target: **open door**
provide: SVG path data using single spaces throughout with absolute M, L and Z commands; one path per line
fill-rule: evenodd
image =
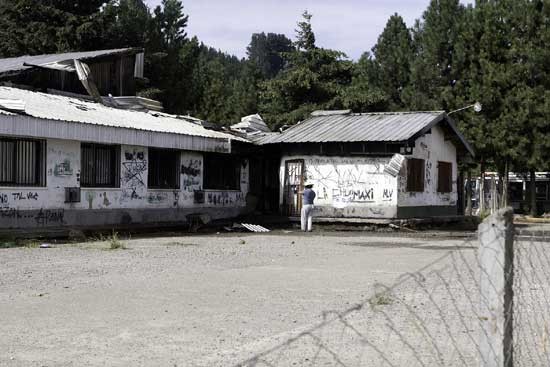
M 300 216 L 302 205 L 302 195 L 298 192 L 303 191 L 304 177 L 303 179 L 304 165 L 304 160 L 290 160 L 285 162 L 284 190 L 283 195 L 283 215 L 292 216 Z

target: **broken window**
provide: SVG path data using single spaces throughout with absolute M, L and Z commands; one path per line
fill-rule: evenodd
M 81 187 L 109 187 L 114 188 L 119 187 L 120 182 L 119 178 L 120 166 L 120 147 L 115 145 L 103 145 L 99 144 L 81 143 Z
M 225 154 L 204 154 L 204 189 L 215 190 L 240 190 L 240 178 L 241 160 L 237 157 Z
M 180 165 L 180 159 L 181 155 L 180 151 L 175 150 L 163 149 L 149 148 L 148 186 L 150 189 L 179 189 Z
M 46 142 L 42 140 L 20 139 L 0 138 L 0 185 L 7 186 L 45 186 L 45 172 Z
M 448 162 L 443 162 L 439 161 L 438 164 L 438 186 L 437 191 L 440 193 L 448 193 L 452 192 L 452 163 Z
M 407 191 L 412 192 L 423 192 L 424 190 L 425 162 L 425 160 L 421 159 L 411 158 L 407 158 Z

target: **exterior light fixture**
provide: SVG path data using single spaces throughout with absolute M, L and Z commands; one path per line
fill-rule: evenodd
M 478 102 L 475 103 L 464 107 L 450 112 L 446 115 L 450 115 L 452 114 L 469 108 L 473 108 L 476 113 L 478 113 L 482 111 L 482 104 Z

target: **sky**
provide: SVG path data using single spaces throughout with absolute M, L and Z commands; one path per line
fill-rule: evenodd
M 312 23 L 318 46 L 343 51 L 352 59 L 358 59 L 364 51 L 370 51 L 375 44 L 389 17 L 396 12 L 402 16 L 409 27 L 413 27 L 415 19 L 420 19 L 430 0 L 253 0 L 183 0 L 184 12 L 189 15 L 187 32 L 190 37 L 196 36 L 207 45 L 239 57 L 246 57 L 246 48 L 253 33 L 261 32 L 281 33 L 294 40 L 296 24 L 301 18 L 303 11 L 307 9 L 313 16 Z M 152 8 L 159 4 L 162 0 L 144 0 Z M 464 4 L 472 1 L 461 0 Z

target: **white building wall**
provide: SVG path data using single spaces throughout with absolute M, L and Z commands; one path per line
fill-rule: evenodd
M 397 203 L 398 189 L 397 178 L 385 173 L 384 169 L 392 157 L 375 158 L 367 157 L 338 157 L 316 156 L 284 156 L 281 161 L 280 172 L 280 203 L 283 204 L 285 165 L 287 160 L 303 159 L 305 164 L 305 178 L 314 184 L 314 190 L 317 195 L 315 202 L 317 215 L 331 217 L 360 217 L 381 218 L 395 217 L 397 213 Z
M 197 203 L 195 199 L 195 190 L 203 190 L 203 157 L 201 153 L 181 151 L 180 188 L 164 190 L 148 189 L 147 185 L 148 167 L 148 147 L 121 145 L 120 168 L 120 188 L 81 188 L 81 201 L 77 203 L 65 203 L 65 187 L 80 187 L 81 154 L 79 141 L 47 139 L 46 176 L 46 187 L 0 187 L 0 219 L 17 219 L 21 222 L 32 222 L 34 218 L 37 223 L 50 225 L 65 224 L 66 210 L 86 212 L 91 210 L 128 209 L 188 209 L 200 213 L 205 213 L 211 208 L 218 209 L 215 216 L 223 218 L 225 209 L 245 208 L 249 184 L 249 175 L 248 160 L 243 160 L 241 168 L 241 189 L 233 191 L 208 190 L 204 191 L 204 201 Z M 238 212 L 234 210 L 228 216 Z
M 425 167 L 424 192 L 407 192 L 407 171 L 405 164 L 400 172 L 399 181 L 399 187 L 398 206 L 403 207 L 434 206 L 455 206 L 457 203 L 457 170 L 456 148 L 450 140 L 445 141 L 443 130 L 438 125 L 431 129 L 431 134 L 427 134 L 421 137 L 415 142 L 415 146 L 411 155 L 406 158 L 417 158 L 425 160 Z M 448 162 L 452 163 L 452 193 L 437 193 L 438 181 L 438 161 Z

